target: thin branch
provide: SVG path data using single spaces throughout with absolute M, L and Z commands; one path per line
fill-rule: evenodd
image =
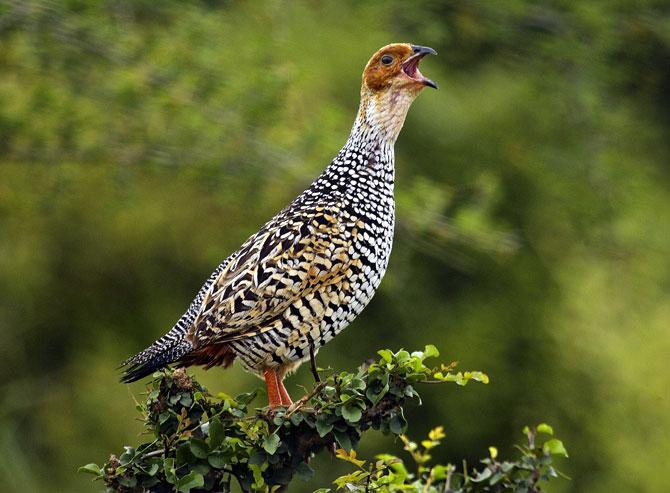
M 315 357 L 314 346 L 313 341 L 310 341 L 309 345 L 310 361 L 310 368 L 315 380 L 317 383 L 321 383 L 321 379 L 317 369 Z
M 289 419 L 291 415 L 303 407 L 313 397 L 325 387 L 326 382 L 320 382 L 308 393 L 296 401 L 288 408 L 288 413 L 284 416 Z
M 165 449 L 158 449 L 143 455 L 144 458 L 147 458 L 161 455 L 162 454 L 165 452 Z

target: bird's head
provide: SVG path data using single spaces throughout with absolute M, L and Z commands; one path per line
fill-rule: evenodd
M 383 47 L 376 52 L 368 62 L 362 75 L 361 105 L 358 117 L 388 138 L 395 140 L 404 122 L 405 117 L 411 104 L 425 86 L 437 89 L 437 85 L 431 80 L 422 75 L 419 69 L 419 64 L 422 58 L 428 54 L 437 54 L 432 48 L 405 43 L 395 43 Z
M 431 48 L 404 43 L 395 43 L 383 47 L 374 54 L 367 64 L 363 73 L 363 87 L 373 94 L 383 93 L 393 89 L 411 92 L 417 94 L 422 88 L 427 86 L 437 89 L 437 85 L 431 80 L 423 76 L 419 70 L 419 63 L 424 56 L 428 54 L 437 55 L 436 51 Z

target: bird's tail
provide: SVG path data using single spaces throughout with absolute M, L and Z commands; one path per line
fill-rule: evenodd
M 126 383 L 130 383 L 145 377 L 179 359 L 193 349 L 191 343 L 184 338 L 185 331 L 177 324 L 174 328 L 147 348 L 123 362 L 119 368 L 126 367 L 120 381 Z
M 120 380 L 125 383 L 134 382 L 170 364 L 179 360 L 193 350 L 193 345 L 186 337 L 187 332 L 192 326 L 200 310 L 201 304 L 209 288 L 233 257 L 232 255 L 219 265 L 202 287 L 188 309 L 169 332 L 159 339 L 146 349 L 128 359 L 119 366 L 126 368 Z M 228 357 L 227 361 L 232 359 Z

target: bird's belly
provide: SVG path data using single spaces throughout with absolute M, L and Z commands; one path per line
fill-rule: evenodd
M 232 343 L 233 349 L 246 368 L 256 373 L 261 373 L 268 368 L 278 366 L 288 366 L 309 359 L 310 345 L 315 352 L 350 324 L 363 310 L 369 303 L 380 284 L 386 270 L 391 251 L 393 232 L 393 210 L 387 217 L 386 225 L 378 225 L 378 230 L 371 229 L 351 243 L 350 253 L 356 267 L 352 268 L 350 274 L 342 277 L 336 282 L 319 286 L 313 291 L 296 301 L 271 323 L 268 329 L 254 337 Z

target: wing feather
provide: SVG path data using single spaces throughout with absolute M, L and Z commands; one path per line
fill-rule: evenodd
M 201 305 L 202 309 L 194 321 L 192 338 L 195 346 L 206 344 L 232 341 L 254 336 L 273 328 L 272 322 L 298 300 L 325 286 L 342 281 L 346 272 L 360 262 L 350 257 L 352 237 L 351 230 L 341 223 L 336 210 L 316 207 L 308 217 L 298 215 L 273 226 L 269 225 L 243 245 L 236 259 L 220 273 L 206 294 Z

